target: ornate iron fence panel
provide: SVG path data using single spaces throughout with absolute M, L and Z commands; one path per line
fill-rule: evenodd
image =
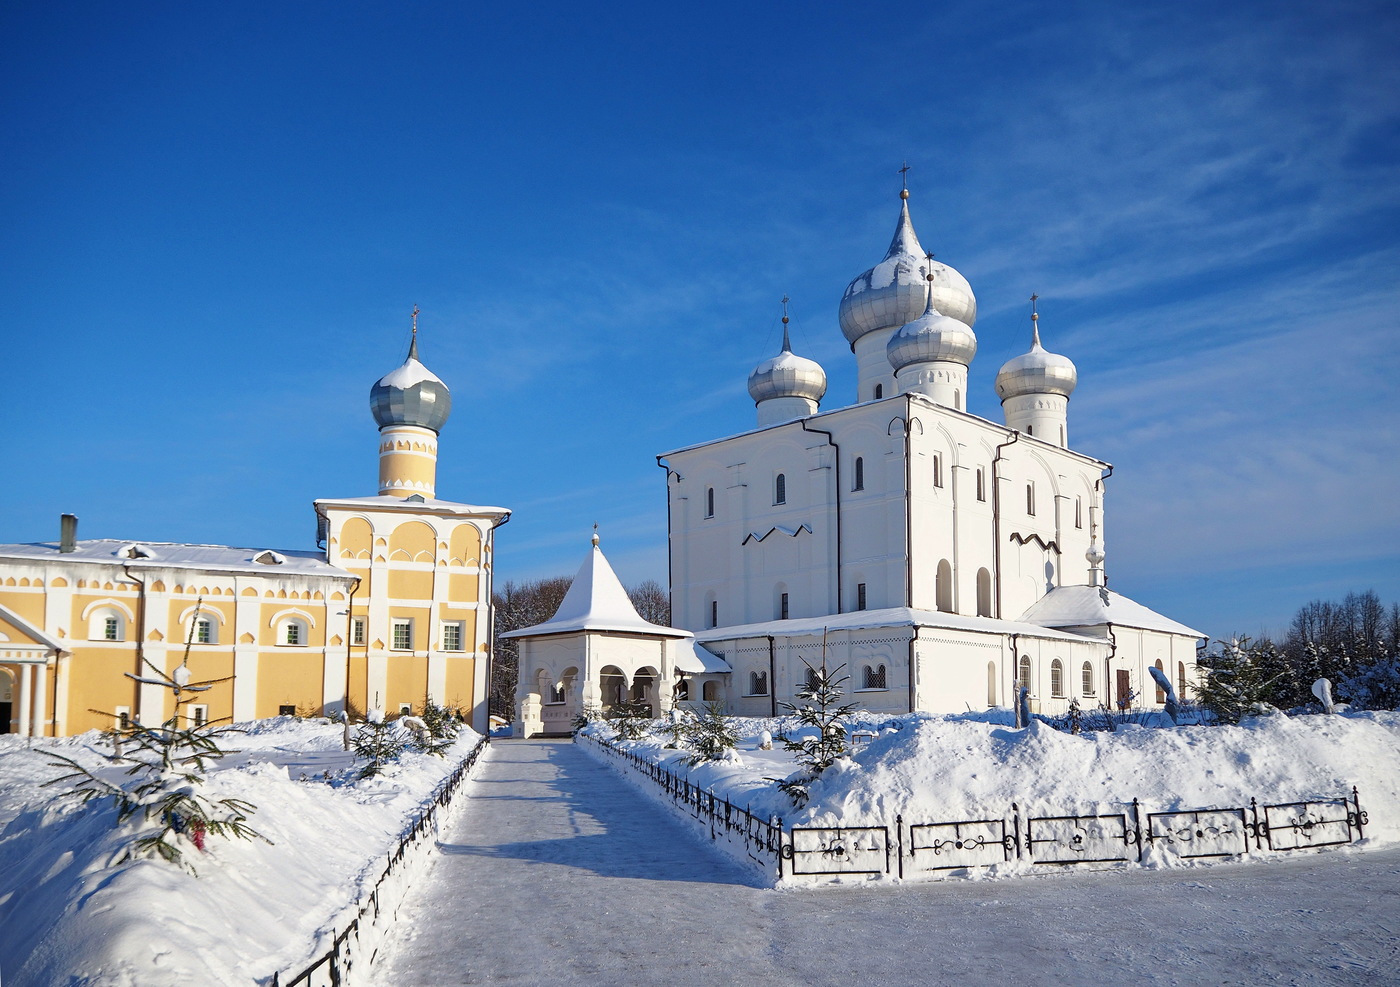
M 1177 856 L 1187 859 L 1235 856 L 1248 853 L 1250 831 L 1246 809 L 1200 809 L 1148 814 L 1147 840 L 1152 845 L 1161 845 Z
M 1357 803 L 1354 810 L 1351 799 L 1344 798 L 1313 800 L 1264 806 L 1261 820 L 1256 810 L 1257 828 L 1257 839 L 1262 838 L 1271 850 L 1286 850 L 1343 845 L 1359 838 L 1366 816 Z
M 1135 830 L 1129 827 L 1127 813 L 1033 817 L 1026 819 L 1026 847 L 1034 864 L 1108 863 L 1135 860 L 1137 837 Z
M 1008 834 L 1005 819 L 996 819 L 910 825 L 909 872 L 926 872 L 992 865 L 1010 860 L 1015 850 L 1014 838 Z
M 891 847 L 888 827 L 792 827 L 791 842 L 783 845 L 782 856 L 791 861 L 791 875 L 881 874 L 889 872 Z

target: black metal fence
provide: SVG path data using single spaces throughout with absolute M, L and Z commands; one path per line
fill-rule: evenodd
M 750 857 L 764 867 L 773 866 L 780 881 L 783 877 L 861 875 L 931 876 L 1024 860 L 1034 865 L 1139 864 L 1154 848 L 1187 860 L 1344 845 L 1360 840 L 1369 818 L 1354 786 L 1349 795 L 1262 806 L 1253 798 L 1247 807 L 1178 809 L 1147 813 L 1136 798 L 1121 811 L 1026 815 L 1016 802 L 1002 818 L 907 823 L 901 814 L 889 825 L 830 827 L 784 826 L 780 816 L 764 820 L 695 785 L 663 766 L 597 737 L 578 735 L 648 777 L 710 829 L 711 837 L 740 835 Z
M 399 901 L 412 875 L 404 865 L 431 848 L 440 810 L 448 806 L 489 742 L 489 736 L 483 736 L 467 756 L 435 789 L 431 801 L 419 814 L 388 856 L 385 869 L 366 896 L 360 898 L 358 911 L 345 928 L 333 936 L 331 948 L 294 977 L 283 981 L 280 972 L 273 975 L 270 987 L 340 987 L 349 983 L 352 972 L 362 962 L 366 967 L 373 961 L 380 935 L 369 936 L 371 930 L 380 932 Z

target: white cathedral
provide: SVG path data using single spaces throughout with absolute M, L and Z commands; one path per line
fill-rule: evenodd
M 976 300 L 965 277 L 925 252 L 914 233 L 905 189 L 895 234 L 884 259 L 848 284 L 838 318 L 858 365 L 856 403 L 822 411 L 827 376 L 817 363 L 792 353 L 785 315 L 782 352 L 756 366 L 747 383 L 758 412 L 755 430 L 665 453 L 672 629 L 640 619 L 595 541 L 556 617 L 512 634 L 520 643 L 517 735 L 564 732 L 582 707 L 645 700 L 659 716 L 678 702 L 722 701 L 737 715 L 772 716 L 804 686 L 809 666 L 844 667 L 845 687 L 862 707 L 876 712 L 959 712 L 1012 705 L 1019 686 L 1028 689 L 1032 710 L 1058 714 L 1075 699 L 1084 707 L 1158 706 L 1166 699 L 1147 670 L 1155 665 L 1183 692 L 1195 679 L 1196 644 L 1204 635 L 1109 590 L 1104 567 L 1104 486 L 1112 466 L 1069 448 L 1067 403 L 1078 382 L 1073 362 L 1043 348 L 1033 312 L 1030 350 L 1003 365 L 994 379 L 1006 423 L 992 422 L 965 411 L 969 371 L 976 349 Z

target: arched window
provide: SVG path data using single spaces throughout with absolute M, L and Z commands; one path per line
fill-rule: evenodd
M 775 478 L 774 487 L 774 505 L 781 505 L 786 503 L 786 479 L 784 473 L 778 473 Z
M 1095 695 L 1093 665 L 1089 660 L 1082 663 L 1081 674 L 1081 680 L 1082 694 L 1086 696 L 1091 696 Z
M 883 389 L 882 384 L 877 383 L 874 388 L 873 397 L 876 401 L 883 397 Z
M 811 692 L 815 690 L 819 683 L 819 672 L 814 668 L 807 666 L 804 671 L 804 675 L 802 687 L 803 691 Z
M 953 394 L 953 402 L 952 406 L 954 410 L 962 410 L 961 397 L 960 389 L 955 388 Z
M 1177 686 L 1178 698 L 1184 701 L 1187 699 L 1187 680 L 1186 667 L 1184 662 L 1178 662 Z
M 749 678 L 749 696 L 766 696 L 768 693 L 768 673 L 765 671 L 751 671 Z
M 1156 698 L 1155 700 L 1158 705 L 1164 704 L 1166 700 L 1166 691 L 1158 684 L 1155 693 Z M 1165 673 L 1164 665 L 1162 660 L 1158 659 L 1154 663 L 1156 669 L 1161 672 Z
M 710 613 L 709 612 L 710 627 L 718 627 L 718 622 L 717 601 L 711 599 L 709 607 Z
M 941 466 L 941 456 L 936 454 L 932 456 L 932 462 L 933 484 L 935 488 L 943 488 L 943 476 Z
M 712 702 L 717 702 L 719 699 L 718 683 L 714 681 L 705 681 L 702 687 L 702 700 L 707 703 Z
M 1036 513 L 1035 490 L 1035 485 L 1033 481 L 1027 484 L 1026 490 L 1027 516 L 1034 516 Z
M 282 621 L 278 643 L 289 646 L 306 646 L 309 642 L 308 628 L 306 622 L 298 618 L 287 618 Z
M 1028 424 L 1026 430 L 1028 435 L 1033 436 L 1034 434 L 1033 429 L 1033 425 Z
M 951 566 L 948 560 L 944 559 L 939 562 L 936 572 L 936 603 L 938 611 L 953 613 L 953 595 Z
M 991 575 L 988 569 L 984 567 L 978 570 L 977 577 L 977 612 L 979 616 L 992 617 L 992 590 Z
M 789 603 L 789 592 L 781 592 L 779 600 L 779 608 L 778 619 L 789 619 L 790 610 Z
M 852 490 L 857 491 L 864 490 L 864 472 L 863 457 L 856 457 L 854 463 L 854 478 Z
M 193 632 L 192 637 L 193 643 L 202 644 L 217 644 L 217 624 L 212 618 L 202 616 L 195 619 L 192 628 Z
M 1067 447 L 1066 432 L 1065 425 L 1059 425 L 1060 441 L 1062 447 Z
M 1023 655 L 1018 659 L 1018 688 L 1023 688 L 1030 691 L 1032 684 L 1032 675 L 1031 660 L 1029 656 Z
M 878 690 L 886 690 L 886 667 L 883 663 L 875 666 L 867 665 L 863 666 L 863 680 L 865 689 Z
M 1054 697 L 1064 697 L 1063 664 L 1061 660 L 1057 658 L 1052 661 L 1050 672 L 1050 681 L 1051 695 Z
M 715 492 L 713 487 L 706 487 L 706 503 L 705 517 L 710 518 L 714 517 L 715 513 Z
M 987 664 L 987 705 L 994 708 L 997 704 L 997 670 L 995 661 L 989 661 Z
M 119 642 L 126 640 L 128 617 L 115 606 L 101 606 L 93 609 L 87 615 L 89 625 L 88 640 L 99 641 Z

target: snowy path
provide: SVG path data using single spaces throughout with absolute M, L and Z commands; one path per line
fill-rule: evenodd
M 388 945 L 374 968 L 375 980 L 400 987 L 478 984 L 852 985 L 1035 982 L 1177 984 L 1400 984 L 1400 849 L 1317 855 L 1172 872 L 1064 873 L 1014 880 L 792 891 L 765 890 L 680 822 L 646 800 L 611 770 L 564 741 L 506 741 L 492 746 L 457 825 L 443 835 L 442 855 L 417 889 L 418 901 L 401 913 L 402 940 Z

